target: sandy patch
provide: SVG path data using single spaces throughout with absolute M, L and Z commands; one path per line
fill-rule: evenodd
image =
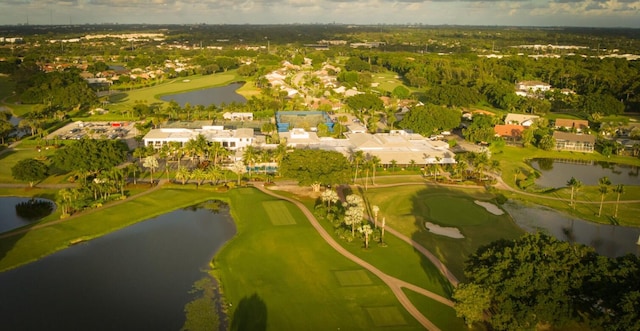
M 286 185 L 275 184 L 277 185 L 272 185 L 266 186 L 267 189 L 277 191 L 284 191 L 292 193 L 296 195 L 309 197 L 316 198 L 320 197 L 322 192 L 314 192 L 310 186 Z
M 494 214 L 495 215 L 503 215 L 504 213 L 505 212 L 495 205 L 491 203 L 479 201 L 480 200 L 475 200 L 474 203 L 483 207 L 490 213 Z
M 459 229 L 454 227 L 442 227 L 436 224 L 431 223 L 426 221 L 425 226 L 430 232 L 440 235 L 449 237 L 457 239 L 464 238 Z

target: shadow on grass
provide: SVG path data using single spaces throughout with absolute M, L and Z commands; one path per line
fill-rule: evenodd
M 0 233 L 0 261 L 2 261 L 13 248 L 20 239 L 28 233 L 28 231 L 9 236 L 3 238 L 3 234 L 4 235 L 11 233 L 11 231 L 4 233 Z M 0 268 L 0 272 L 2 272 L 2 268 Z
M 267 306 L 260 296 L 255 293 L 248 297 L 242 298 L 235 309 L 233 316 L 230 330 L 235 331 L 259 331 L 267 329 Z

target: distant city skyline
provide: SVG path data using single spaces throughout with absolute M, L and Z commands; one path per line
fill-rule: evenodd
M 0 25 L 29 24 L 33 25 L 62 24 L 142 23 L 151 24 L 297 24 L 327 23 L 356 24 L 495 25 L 516 26 L 568 26 L 591 27 L 621 27 L 640 28 L 640 0 L 431 0 L 364 0 L 360 1 L 338 0 L 181 0 L 175 1 L 158 0 L 0 0 Z

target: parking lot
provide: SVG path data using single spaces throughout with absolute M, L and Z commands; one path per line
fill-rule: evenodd
M 46 138 L 50 139 L 77 140 L 84 138 L 95 139 L 117 139 L 124 140 L 131 149 L 137 147 L 137 143 L 134 138 L 137 134 L 137 130 L 134 126 L 135 122 L 88 122 L 76 121 L 78 122 L 71 123 L 55 131 Z

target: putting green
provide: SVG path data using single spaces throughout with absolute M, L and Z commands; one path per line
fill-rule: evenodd
M 344 287 L 349 286 L 360 286 L 369 285 L 373 284 L 372 280 L 370 279 L 365 271 L 360 269 L 361 270 L 347 270 L 333 271 L 340 285 Z
M 455 226 L 476 225 L 485 224 L 489 221 L 490 215 L 484 208 L 477 205 L 472 201 L 468 199 L 448 196 L 431 196 L 425 198 L 424 202 L 427 206 L 429 216 L 432 220 L 441 225 L 451 225 Z
M 263 201 L 262 205 L 268 216 L 272 224 L 277 226 L 282 225 L 288 225 L 297 224 L 294 218 L 287 207 L 286 202 L 282 201 Z
M 374 325 L 378 327 L 385 327 L 406 325 L 406 322 L 403 316 L 396 306 L 385 306 L 383 307 L 369 307 L 365 308 L 371 319 Z

